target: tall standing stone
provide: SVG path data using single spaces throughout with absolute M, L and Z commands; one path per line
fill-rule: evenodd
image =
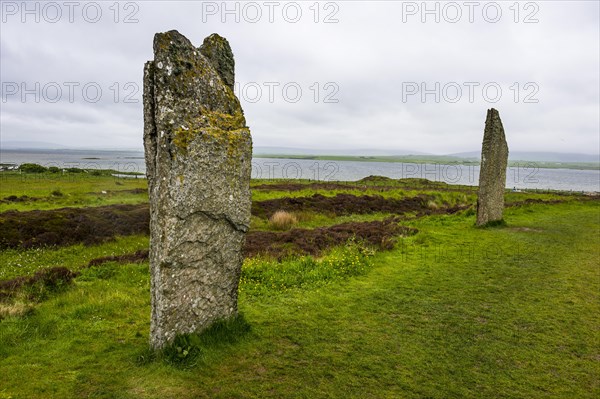
M 156 349 L 162 348 L 180 334 L 199 332 L 215 321 L 236 315 L 238 286 L 243 258 L 242 249 L 250 221 L 250 182 L 252 145 L 251 138 L 239 101 L 233 93 L 233 55 L 227 40 L 215 34 L 208 37 L 201 48 L 194 47 L 187 38 L 176 31 L 156 34 L 154 38 L 154 60 L 146 63 L 144 70 L 144 141 L 150 200 L 150 253 L 152 317 L 151 322 L 151 346 Z
M 508 160 L 508 146 L 505 137 L 503 126 L 498 111 L 492 108 L 488 110 L 486 119 L 482 150 L 477 207 L 477 225 L 481 226 L 490 222 L 501 221 L 503 218 L 504 202 L 504 196 L 506 180 L 506 171 Z

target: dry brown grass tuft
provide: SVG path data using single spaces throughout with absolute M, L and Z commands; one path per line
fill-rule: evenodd
M 31 304 L 27 304 L 19 302 L 18 302 L 8 304 L 4 303 L 0 303 L 0 320 L 9 317 L 19 317 L 23 316 L 27 314 L 33 310 L 33 306 Z
M 292 213 L 285 211 L 279 210 L 274 213 L 269 219 L 269 225 L 276 230 L 288 230 L 294 225 L 298 223 L 298 218 Z
M 439 209 L 439 206 L 435 201 L 431 200 L 429 202 L 428 200 L 427 207 L 430 209 L 435 210 Z

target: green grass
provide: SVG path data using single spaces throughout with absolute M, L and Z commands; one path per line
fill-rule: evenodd
M 25 211 L 55 209 L 65 207 L 83 207 L 119 204 L 136 204 L 148 202 L 146 178 L 117 178 L 110 176 L 92 176 L 82 173 L 59 175 L 47 173 L 43 174 L 20 174 L 12 172 L 1 172 L 0 177 L 0 200 L 12 196 L 27 196 L 37 199 L 20 202 L 0 201 L 0 212 L 11 210 Z M 352 182 L 336 182 L 349 187 L 332 190 L 316 190 L 308 186 L 311 182 L 304 180 L 294 180 L 293 183 L 307 185 L 306 189 L 296 191 L 256 189 L 252 190 L 252 201 L 258 201 L 277 198 L 311 196 L 317 192 L 326 196 L 334 196 L 341 193 L 357 195 L 378 195 L 388 198 L 401 198 L 412 197 L 420 194 L 433 195 L 440 204 L 474 203 L 476 198 L 476 187 L 453 185 L 424 181 L 424 179 L 405 179 L 401 180 L 383 179 L 379 181 L 375 180 L 368 183 Z M 555 199 L 567 198 L 565 195 L 521 192 L 516 194 L 507 190 L 506 201 L 518 201 L 526 198 Z M 279 180 L 263 180 L 252 180 L 252 186 L 288 182 Z M 378 186 L 395 188 L 390 190 Z M 363 189 L 356 189 L 357 185 Z M 439 191 L 448 189 L 452 191 Z M 136 189 L 141 191 L 131 192 Z
M 329 226 L 336 224 L 351 222 L 364 222 L 378 220 L 383 220 L 395 215 L 387 213 L 355 214 L 344 216 L 337 216 L 330 214 L 304 211 L 299 213 L 293 213 L 298 216 L 298 223 L 294 224 L 292 228 L 313 228 Z M 251 216 L 251 231 L 274 231 L 277 229 L 269 224 L 268 219 Z
M 288 198 L 308 197 L 318 193 L 325 196 L 332 197 L 338 194 L 351 194 L 356 196 L 371 195 L 377 195 L 386 198 L 403 198 L 415 196 L 419 194 L 435 194 L 442 195 L 449 198 L 460 198 L 469 195 L 475 198 L 472 194 L 468 194 L 452 191 L 443 193 L 432 189 L 426 190 L 404 190 L 400 188 L 393 190 L 383 190 L 371 187 L 361 190 L 350 187 L 346 189 L 324 190 L 317 190 L 309 188 L 295 191 L 279 191 L 253 190 L 252 196 L 253 201 L 261 201 L 269 199 L 290 197 Z
M 150 305 L 148 264 L 108 265 L 110 272 L 103 274 L 98 268 L 86 269 L 72 287 L 38 304 L 30 315 L 0 320 L 0 398 L 171 398 L 367 398 L 452 398 L 475 397 L 596 398 L 599 392 L 600 210 L 598 201 L 526 206 L 506 210 L 507 227 L 475 228 L 473 214 L 429 217 L 409 222 L 421 231 L 415 236 L 401 239 L 396 249 L 369 257 L 372 266 L 352 277 L 330 278 L 327 284 L 294 285 L 305 269 L 291 263 L 282 266 L 293 275 L 289 290 L 264 284 L 264 292 L 252 291 L 246 281 L 241 286 L 239 308 L 251 329 L 234 340 L 227 331 L 214 333 L 191 367 L 179 367 L 164 360 L 147 360 Z M 259 276 L 289 281 L 266 263 L 255 265 Z
M 0 202 L 0 212 L 11 210 L 24 211 L 38 209 L 54 209 L 64 207 L 75 207 L 96 206 L 116 204 L 134 204 L 148 202 L 146 178 L 118 178 L 110 176 L 91 176 L 85 173 L 65 174 L 53 174 L 49 173 L 35 174 L 20 174 L 12 172 L 0 172 L 0 200 L 13 195 L 18 197 L 26 196 L 38 199 L 21 202 Z M 136 189 L 144 189 L 139 193 L 131 193 Z M 101 193 L 106 190 L 106 194 Z
M 384 178 L 380 181 L 374 180 L 367 183 L 355 182 L 333 182 L 347 187 L 323 190 L 316 190 L 309 185 L 315 181 L 301 180 L 292 180 L 293 184 L 306 185 L 306 189 L 292 191 L 284 190 L 268 190 L 264 188 L 252 190 L 252 201 L 261 201 L 270 199 L 290 197 L 291 198 L 311 196 L 316 193 L 326 196 L 333 196 L 343 193 L 359 196 L 364 195 L 377 195 L 387 198 L 400 198 L 413 197 L 419 195 L 433 195 L 439 203 L 447 203 L 453 205 L 461 203 L 476 203 L 477 187 L 460 185 L 451 185 L 441 182 L 433 182 L 422 179 L 408 179 L 396 180 Z M 514 192 L 507 190 L 505 194 L 505 202 L 514 202 L 532 198 L 533 199 L 552 200 L 561 199 L 578 198 L 577 194 L 571 194 L 564 192 Z M 266 180 L 253 180 L 251 186 L 259 186 L 281 183 L 289 183 L 289 180 Z
M 374 254 L 373 250 L 358 243 L 351 242 L 344 247 L 333 248 L 327 255 L 319 259 L 315 259 L 310 256 L 302 256 L 279 262 L 275 260 L 257 258 L 245 259 L 242 271 L 239 292 L 246 296 L 270 295 L 297 288 L 312 288 L 324 286 L 352 276 L 362 275 L 372 268 L 373 264 L 371 259 Z
M 0 281 L 21 276 L 27 276 L 42 268 L 63 266 L 75 271 L 84 266 L 91 260 L 95 258 L 132 253 L 141 249 L 147 249 L 149 244 L 149 237 L 142 235 L 118 237 L 113 241 L 98 245 L 86 246 L 82 244 L 64 247 L 37 248 L 24 250 L 20 249 L 6 249 L 0 252 Z

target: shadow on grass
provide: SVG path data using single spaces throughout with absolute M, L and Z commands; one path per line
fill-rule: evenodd
M 508 226 L 507 222 L 503 219 L 499 219 L 501 220 L 490 221 L 482 225 L 478 226 L 475 227 L 483 229 L 490 228 L 499 228 L 506 227 Z
M 210 356 L 210 352 L 236 343 L 241 339 L 247 336 L 251 331 L 251 327 L 242 313 L 237 316 L 223 320 L 219 320 L 203 331 L 199 333 L 178 335 L 171 344 L 160 350 L 154 350 L 148 346 L 137 358 L 136 363 L 141 366 L 149 364 L 153 362 L 161 362 L 180 369 L 189 369 L 201 365 L 206 362 Z

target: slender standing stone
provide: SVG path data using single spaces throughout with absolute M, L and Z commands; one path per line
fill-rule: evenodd
M 252 141 L 240 104 L 233 92 L 233 55 L 226 39 L 214 34 L 207 38 L 201 48 L 195 48 L 187 38 L 175 31 L 156 34 L 154 38 L 154 60 L 146 63 L 144 70 L 144 141 L 150 200 L 150 255 L 152 310 L 150 342 L 154 349 L 162 348 L 180 334 L 199 332 L 214 322 L 237 314 L 237 293 L 243 258 L 242 249 L 250 221 L 250 182 Z
M 504 196 L 506 180 L 506 171 L 508 159 L 508 148 L 501 120 L 498 111 L 492 108 L 488 110 L 486 119 L 482 150 L 477 207 L 477 225 L 481 226 L 490 222 L 501 221 L 503 218 L 504 202 Z

